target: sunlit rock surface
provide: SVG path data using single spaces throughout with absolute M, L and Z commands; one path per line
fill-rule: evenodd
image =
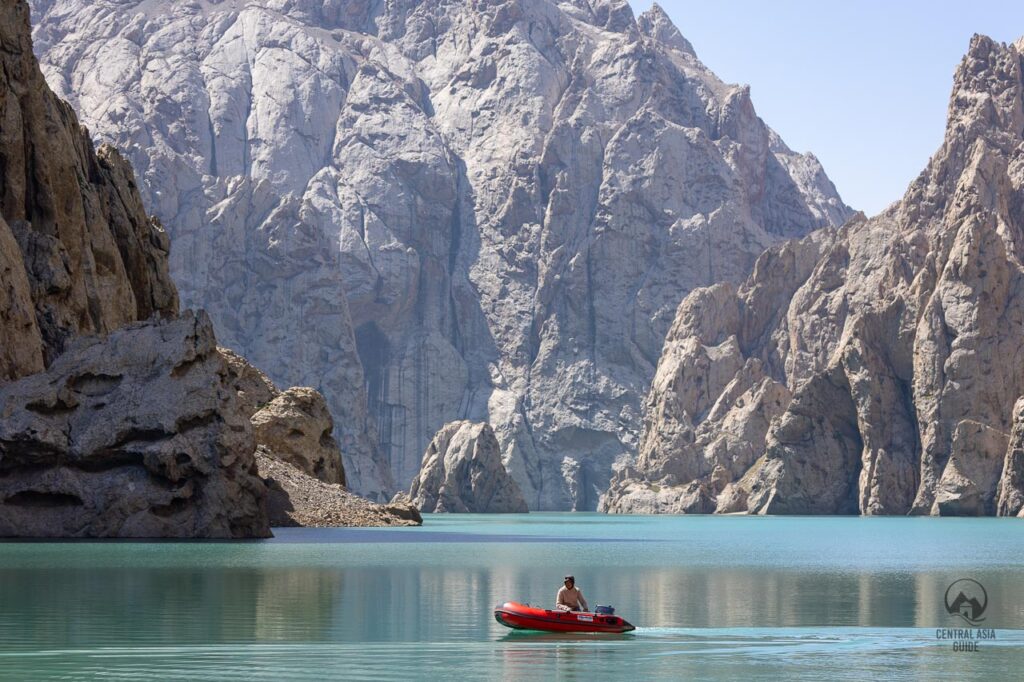
M 492 429 L 488 424 L 463 421 L 447 424 L 435 435 L 424 454 L 420 472 L 413 481 L 407 497 L 415 507 L 425 512 L 521 513 L 527 511 L 527 505 L 518 486 L 502 464 L 499 444 Z M 392 503 L 405 502 L 407 496 L 399 495 Z
M 267 448 L 275 457 L 296 467 L 307 474 L 327 483 L 344 485 L 346 481 L 342 463 L 341 453 L 333 436 L 333 422 L 323 397 L 318 391 L 305 387 L 293 387 L 279 394 L 251 417 L 257 442 Z
M 327 397 L 351 487 L 380 500 L 411 484 L 434 432 L 455 419 L 492 423 L 506 463 L 533 509 L 594 509 L 614 467 L 637 451 L 642 395 L 646 394 L 677 304 L 691 289 L 719 282 L 742 283 L 760 252 L 783 239 L 842 223 L 850 214 L 814 156 L 794 153 L 755 115 L 748 88 L 723 83 L 701 64 L 690 45 L 657 6 L 638 18 L 623 0 L 521 0 L 356 2 L 269 1 L 35 0 L 38 48 L 52 86 L 79 108 L 95 135 L 125 149 L 142 177 L 143 195 L 175 239 L 170 266 L 186 305 L 208 308 L 224 344 L 242 353 L 280 385 L 311 385 Z
M 771 249 L 760 258 L 752 276 L 736 289 L 726 285 L 694 291 L 680 306 L 646 404 L 645 430 L 636 467 L 618 474 L 602 504 L 611 512 L 699 511 L 811 514 L 1016 515 L 1022 506 L 1021 397 L 1024 392 L 1024 96 L 1021 48 L 976 35 L 955 76 L 945 141 L 901 200 L 873 219 L 856 218 L 841 228 Z

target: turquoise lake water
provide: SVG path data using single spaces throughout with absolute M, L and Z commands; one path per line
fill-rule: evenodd
M 671 679 L 708 680 L 1019 679 L 1024 669 L 1024 522 L 1012 519 L 741 517 L 649 517 L 538 513 L 512 516 L 428 515 L 421 529 L 279 529 L 273 541 L 230 543 L 0 543 L 0 679 L 206 680 L 445 679 Z M 511 631 L 494 622 L 492 608 L 505 599 L 551 605 L 564 573 L 572 571 L 590 604 L 610 604 L 638 629 L 627 635 L 562 635 Z M 945 608 L 946 587 L 961 577 L 979 581 L 988 595 L 981 627 L 995 630 L 996 639 L 980 641 L 978 652 L 954 652 L 952 641 L 937 638 L 937 629 L 969 627 Z

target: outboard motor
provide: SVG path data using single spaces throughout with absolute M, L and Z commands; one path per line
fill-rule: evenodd
M 611 606 L 605 606 L 599 605 L 595 607 L 594 613 L 604 615 L 614 615 L 615 609 Z

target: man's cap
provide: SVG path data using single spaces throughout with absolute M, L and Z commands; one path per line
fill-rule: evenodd
M 564 580 L 571 580 L 575 583 L 575 579 L 573 575 L 566 575 L 564 578 Z

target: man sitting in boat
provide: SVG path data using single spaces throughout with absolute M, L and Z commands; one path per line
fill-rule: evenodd
M 564 579 L 564 585 L 558 590 L 556 601 L 556 609 L 564 611 L 588 611 L 589 607 L 579 588 L 575 587 L 575 580 L 573 575 L 567 575 Z

